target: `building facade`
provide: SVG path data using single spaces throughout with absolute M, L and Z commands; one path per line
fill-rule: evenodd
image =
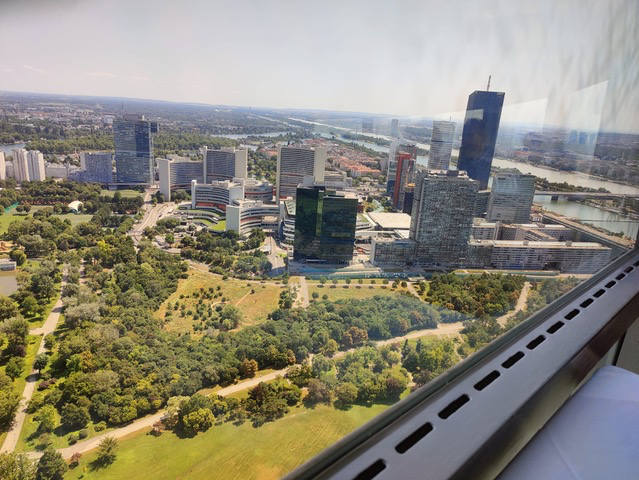
M 125 114 L 122 118 L 116 118 L 113 122 L 116 170 L 116 182 L 127 184 L 150 184 L 154 181 L 153 134 L 158 131 L 157 123 L 146 120 L 144 116 L 132 115 Z
M 458 162 L 458 169 L 466 172 L 470 178 L 478 181 L 482 190 L 487 188 L 494 154 L 500 119 L 505 95 L 503 92 L 475 91 L 469 97 L 464 123 Z
M 261 181 L 254 179 L 247 179 L 244 183 L 244 194 L 246 199 L 251 200 L 258 200 L 264 202 L 270 202 L 273 200 L 274 192 L 274 188 L 272 184 L 266 181 Z
M 269 203 L 258 200 L 251 200 L 246 199 L 235 201 L 233 204 L 226 207 L 226 231 L 231 230 L 235 231 L 241 235 L 248 235 L 253 228 L 259 228 L 270 233 L 277 233 L 279 225 L 279 206 L 275 203 Z
M 313 147 L 306 145 L 300 145 L 282 146 L 278 146 L 276 188 L 276 196 L 277 200 L 295 196 L 297 192 L 297 186 L 304 182 L 304 177 L 308 176 L 313 177 L 313 181 L 320 182 L 324 180 L 326 161 L 326 147 Z
M 505 223 L 518 223 L 523 224 L 529 222 L 535 189 L 535 175 L 523 174 L 515 170 L 516 171 L 500 171 L 493 176 L 491 191 L 487 207 L 486 219 L 489 221 L 499 221 Z
M 85 152 L 80 153 L 81 171 L 75 174 L 79 181 L 91 183 L 109 184 L 113 182 L 113 154 L 109 152 L 93 152 L 91 153 Z
M 416 157 L 416 149 L 414 154 L 406 152 L 400 152 L 396 154 L 396 175 L 393 192 L 391 198 L 392 207 L 400 211 L 404 209 L 405 195 L 407 190 L 407 186 L 413 181 Z
M 227 207 L 235 202 L 244 199 L 244 187 L 242 182 L 224 181 L 213 182 L 206 184 L 198 184 L 197 180 L 191 181 L 191 197 L 192 209 L 210 209 L 225 212 Z
M 409 154 L 414 159 L 416 159 L 416 145 L 413 144 L 403 139 L 397 139 L 392 141 L 390 146 L 386 174 L 386 193 L 393 197 L 396 190 L 397 175 L 398 167 L 398 157 L 402 154 Z
M 439 266 L 449 266 L 461 264 L 465 255 L 473 221 L 473 211 L 479 184 L 470 178 L 463 172 L 455 170 L 420 170 L 416 175 L 413 209 L 411 215 L 410 236 L 417 244 L 414 263 L 422 265 Z
M 317 262 L 333 264 L 346 263 L 352 260 L 354 247 L 358 207 L 358 199 L 354 195 L 344 192 L 338 192 L 329 190 L 324 187 L 316 186 L 312 187 L 298 187 L 296 194 L 296 201 L 294 247 L 294 261 Z
M 46 177 L 44 158 L 43 154 L 36 150 L 28 151 L 25 149 L 14 149 L 13 152 L 14 175 L 17 182 L 30 181 L 44 181 Z
M 247 179 L 248 148 L 244 148 L 224 147 L 220 149 L 210 149 L 205 146 L 202 150 L 204 162 L 204 181 L 208 183 L 215 181 L 232 180 L 235 178 Z
M 448 170 L 450 165 L 451 156 L 456 125 L 454 122 L 446 121 L 434 121 L 433 124 L 428 163 L 428 169 Z
M 191 186 L 191 182 L 194 180 L 199 184 L 204 183 L 203 161 L 192 161 L 188 158 L 184 157 L 175 157 L 170 159 L 157 159 L 158 166 L 159 188 L 166 200 L 171 200 L 171 190 L 182 189 L 187 189 Z

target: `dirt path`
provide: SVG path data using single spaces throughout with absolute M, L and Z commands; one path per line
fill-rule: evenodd
M 517 313 L 525 308 L 528 296 L 531 286 L 532 286 L 530 282 L 525 282 L 515 306 L 514 310 L 511 311 L 497 318 L 499 325 L 503 327 L 511 317 Z
M 8 432 L 0 452 L 14 452 L 27 414 L 26 409 L 33 395 L 39 375 L 36 370 L 32 369 L 28 377 L 22 394 L 22 398 L 18 410 L 11 428 Z M 52 333 L 55 329 L 60 318 L 62 307 L 62 298 L 60 295 L 54 306 L 47 318 L 42 327 L 37 328 L 30 331 L 30 335 L 41 335 L 45 336 Z M 35 355 L 45 352 L 44 342 L 42 339 Z M 64 278 L 61 284 L 61 289 L 66 283 Z

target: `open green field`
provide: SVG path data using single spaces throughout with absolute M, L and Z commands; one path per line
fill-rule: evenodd
M 93 216 L 92 214 L 74 214 L 70 213 L 70 214 L 56 214 L 52 215 L 63 220 L 69 219 L 71 221 L 71 225 L 74 226 L 81 223 L 89 222 Z
M 309 297 L 312 299 L 313 292 L 317 292 L 319 296 L 318 300 L 322 300 L 323 295 L 327 294 L 329 302 L 344 299 L 365 299 L 373 297 L 377 295 L 387 296 L 397 295 L 401 292 L 409 292 L 404 288 L 391 289 L 389 285 L 384 288 L 380 285 L 364 285 L 352 284 L 346 289 L 344 284 L 337 285 L 336 288 L 331 288 L 332 284 L 328 283 L 323 287 L 317 284 L 313 285 L 308 283 Z
M 214 427 L 192 438 L 179 438 L 171 432 L 166 432 L 158 437 L 150 435 L 147 429 L 120 440 L 117 458 L 113 464 L 103 469 L 93 470 L 90 463 L 95 459 L 96 452 L 90 452 L 84 455 L 78 467 L 71 471 L 64 477 L 69 479 L 122 480 L 126 479 L 147 480 L 181 479 L 186 480 L 222 479 L 261 480 L 278 479 L 325 448 L 385 410 L 389 405 L 355 406 L 345 411 L 322 405 L 311 409 L 301 406 L 292 408 L 290 413 L 283 418 L 256 428 L 248 422 L 240 426 L 227 423 Z
M 282 287 L 271 284 L 263 284 L 256 282 L 250 282 L 229 278 L 223 280 L 221 276 L 190 269 L 188 279 L 179 280 L 178 289 L 161 306 L 155 314 L 157 318 L 164 319 L 168 302 L 174 305 L 176 301 L 186 304 L 186 309 L 194 312 L 199 298 L 194 297 L 193 293 L 204 287 L 206 292 L 212 287 L 216 293 L 221 293 L 228 304 L 235 305 L 242 311 L 244 318 L 242 325 L 252 325 L 260 323 L 265 320 L 267 315 L 278 307 L 279 295 Z M 171 318 L 165 325 L 167 330 L 180 333 L 192 332 L 193 319 L 189 316 L 180 317 L 179 311 L 174 310 Z M 219 296 L 210 300 L 204 300 L 205 304 L 217 305 L 223 298 Z M 219 292 L 216 287 L 220 287 Z M 252 289 L 256 293 L 251 293 Z
M 8 213 L 0 214 L 0 234 L 6 233 L 10 223 L 17 220 L 22 221 L 27 218 L 32 216 L 33 212 L 46 208 L 51 208 L 47 206 L 33 206 L 29 214 L 28 215 L 16 213 L 15 209 L 13 209 Z M 74 226 L 83 222 L 88 222 L 92 218 L 93 214 L 79 214 L 70 213 L 66 214 L 54 214 L 54 216 L 62 220 L 69 219 L 73 227 Z
M 116 192 L 116 191 L 120 193 L 122 197 L 134 197 L 142 195 L 142 193 L 134 190 L 128 190 L 130 189 L 122 190 L 107 190 L 103 189 L 101 193 L 102 196 L 106 196 L 113 197 Z

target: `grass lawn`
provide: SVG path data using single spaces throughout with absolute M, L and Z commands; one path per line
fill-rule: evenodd
M 29 215 L 19 214 L 13 209 L 8 213 L 0 215 L 0 234 L 6 233 L 11 222 L 16 221 L 23 221 L 24 219 L 32 217 L 34 212 L 46 208 L 52 208 L 49 206 L 33 206 Z M 73 227 L 74 226 L 83 222 L 88 222 L 92 218 L 93 214 L 77 214 L 70 213 L 66 214 L 54 214 L 54 216 L 62 220 L 69 219 Z
M 225 220 L 221 220 L 211 228 L 211 230 L 216 231 L 225 231 L 226 229 L 226 220 L 224 219 Z
M 327 294 L 329 302 L 344 299 L 365 299 L 380 295 L 384 296 L 393 295 L 397 295 L 401 292 L 407 292 L 407 289 L 400 287 L 392 291 L 388 285 L 386 289 L 379 285 L 375 286 L 367 285 L 361 285 L 360 289 L 358 283 L 352 284 L 346 289 L 344 284 L 338 284 L 335 288 L 331 288 L 331 284 L 327 283 L 324 287 L 309 284 L 308 288 L 311 299 L 314 291 L 319 294 L 318 300 L 322 300 L 323 295 Z
M 269 284 L 261 284 L 253 282 L 247 287 L 248 282 L 230 278 L 223 280 L 221 276 L 190 269 L 188 279 L 180 280 L 177 291 L 169 297 L 155 314 L 157 318 L 165 319 L 166 307 L 167 303 L 175 304 L 176 301 L 186 304 L 186 311 L 191 310 L 195 313 L 195 307 L 199 299 L 193 297 L 193 293 L 203 287 L 207 292 L 210 288 L 223 295 L 210 300 L 204 300 L 205 304 L 215 305 L 220 302 L 223 296 L 229 304 L 237 306 L 242 312 L 244 316 L 243 325 L 252 325 L 260 323 L 265 320 L 267 315 L 278 307 L 280 287 Z M 180 310 L 173 310 L 172 318 L 165 324 L 167 330 L 175 332 L 193 332 L 192 328 L 194 321 L 192 316 L 180 317 Z M 249 293 L 254 289 L 256 293 Z M 216 290 L 219 285 L 220 291 Z M 182 294 L 184 298 L 180 298 Z
M 118 191 L 122 196 L 123 197 L 135 197 L 143 195 L 141 194 L 143 193 L 133 190 L 125 189 L 127 190 L 102 190 L 101 193 L 102 196 L 106 196 L 113 197 L 116 191 Z
M 76 479 L 114 480 L 135 478 L 139 480 L 188 479 L 247 479 L 266 480 L 279 478 L 386 409 L 389 405 L 355 406 L 345 411 L 322 405 L 311 409 L 301 406 L 292 408 L 288 416 L 255 429 L 248 422 L 239 427 L 229 423 L 216 426 L 192 438 L 179 438 L 171 432 L 166 432 L 158 437 L 150 435 L 147 429 L 120 440 L 117 458 L 114 463 L 104 469 L 92 470 L 90 463 L 95 459 L 96 451 L 85 453 L 77 468 L 69 471 L 65 478 Z
M 72 213 L 68 214 L 54 214 L 53 216 L 58 218 L 64 221 L 64 220 L 69 219 L 72 226 L 78 225 L 80 223 L 89 222 L 93 216 L 93 214 L 75 214 Z

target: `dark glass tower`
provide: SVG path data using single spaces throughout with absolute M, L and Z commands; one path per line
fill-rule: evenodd
M 457 169 L 466 171 L 469 177 L 478 181 L 480 190 L 487 188 L 493 158 L 505 92 L 475 91 L 469 97 L 464 123 L 462 139 Z
M 152 133 L 157 132 L 157 123 L 145 120 L 144 116 L 130 115 L 124 115 L 124 117 L 115 119 L 113 123 L 116 169 L 116 179 L 117 183 L 144 184 L 151 184 L 154 179 L 153 148 Z
M 343 193 L 327 190 L 323 187 L 298 187 L 296 194 L 296 206 L 294 248 L 294 261 L 312 261 L 328 263 L 344 263 L 352 260 L 355 236 L 358 206 L 357 198 Z

